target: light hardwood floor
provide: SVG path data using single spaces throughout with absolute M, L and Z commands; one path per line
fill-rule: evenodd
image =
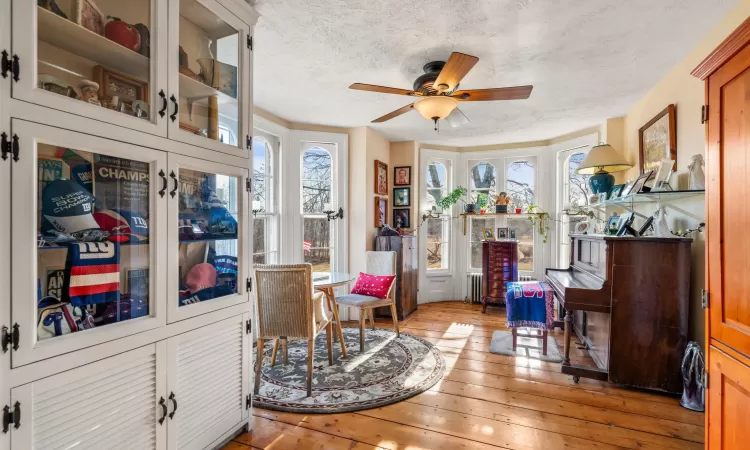
M 253 432 L 240 435 L 222 450 L 279 449 L 396 449 L 400 450 L 515 449 L 702 449 L 704 438 L 704 415 L 681 408 L 676 398 L 616 387 L 607 383 L 584 379 L 576 386 L 571 378 L 560 373 L 559 364 L 491 354 L 489 348 L 492 331 L 505 329 L 505 309 L 489 308 L 486 315 L 481 314 L 479 306 L 453 302 L 423 305 L 401 324 L 402 331 L 425 338 L 442 351 L 448 367 L 442 380 L 428 391 L 397 404 L 353 413 L 326 415 L 305 415 L 254 409 Z M 585 352 L 574 348 L 570 357 L 575 364 L 594 364 Z M 562 331 L 553 333 L 562 349 Z

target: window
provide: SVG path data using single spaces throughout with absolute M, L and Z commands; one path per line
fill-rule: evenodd
M 480 203 L 480 198 L 483 197 L 487 198 L 486 206 L 494 205 L 494 200 L 496 180 L 496 174 L 495 167 L 488 163 L 483 162 L 473 166 L 470 172 L 470 183 L 471 187 L 470 192 L 470 201 Z
M 310 146 L 302 155 L 302 207 L 303 229 L 303 244 L 304 262 L 312 264 L 314 272 L 331 272 L 331 257 L 333 252 L 332 229 L 336 221 L 328 221 L 324 211 L 331 210 L 332 194 L 332 160 L 331 153 L 325 149 L 317 146 Z
M 486 218 L 470 218 L 470 252 L 469 269 L 482 269 L 482 242 L 483 238 L 482 233 L 482 228 L 489 228 L 495 230 L 495 217 L 490 217 Z
M 511 208 L 520 208 L 522 213 L 528 212 L 530 207 L 535 201 L 535 165 L 533 161 L 529 160 L 516 160 L 509 163 L 507 167 L 506 187 L 506 191 L 511 198 Z
M 428 219 L 426 224 L 427 240 L 427 270 L 449 269 L 450 222 L 451 210 L 443 211 L 442 217 L 435 219 Z M 430 209 L 434 207 L 440 211 L 436 204 L 449 192 L 449 173 L 446 165 L 440 162 L 433 162 L 428 164 L 426 172 L 426 207 Z
M 565 201 L 572 206 L 583 206 L 588 204 L 588 198 L 591 193 L 589 189 L 588 182 L 590 175 L 582 175 L 575 172 L 585 157 L 587 153 L 579 152 L 570 156 L 567 160 L 567 179 L 563 181 L 565 184 L 564 188 L 566 193 Z
M 531 159 L 514 160 L 507 165 L 506 191 L 511 197 L 511 208 L 520 209 L 522 213 L 528 212 L 531 205 L 535 204 L 535 160 Z M 519 243 L 519 248 L 518 262 L 520 271 L 533 272 L 535 231 L 532 222 L 526 217 L 517 217 L 507 216 L 507 222 L 508 228 L 514 230 Z
M 496 169 L 492 164 L 485 162 L 480 162 L 472 167 L 469 172 L 470 186 L 470 196 L 469 201 L 481 204 L 483 196 L 486 200 L 484 204 L 486 208 L 493 208 L 496 191 Z M 482 269 L 482 236 L 481 232 L 483 228 L 495 229 L 496 222 L 494 218 L 470 218 L 470 249 L 469 265 L 470 269 Z M 479 206 L 477 206 L 477 212 L 479 212 Z
M 276 221 L 274 195 L 273 157 L 274 153 L 273 148 L 264 137 L 253 137 L 253 175 L 252 198 L 252 208 L 254 216 L 253 225 L 253 259 L 255 264 L 270 264 L 278 262 L 278 241 L 276 231 Z

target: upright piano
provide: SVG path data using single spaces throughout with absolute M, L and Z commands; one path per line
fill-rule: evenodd
M 568 269 L 547 269 L 545 279 L 554 291 L 565 316 L 565 343 L 562 372 L 573 376 L 576 382 L 582 377 L 593 378 L 627 386 L 678 394 L 682 391 L 681 359 L 688 341 L 688 328 L 691 258 L 691 238 L 620 237 L 599 235 L 572 235 L 571 240 L 571 261 Z M 574 331 L 582 345 L 587 349 L 597 367 L 574 365 L 570 363 L 570 336 Z

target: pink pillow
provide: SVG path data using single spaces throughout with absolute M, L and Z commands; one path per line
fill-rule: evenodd
M 383 299 L 387 298 L 388 291 L 396 276 L 394 275 L 371 275 L 361 272 L 360 272 L 354 286 L 351 291 L 352 294 L 366 295 Z

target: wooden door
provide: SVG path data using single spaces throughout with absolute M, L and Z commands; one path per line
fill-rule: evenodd
M 710 368 L 708 368 L 710 375 L 710 388 L 708 392 L 707 419 L 708 423 L 707 442 L 709 449 L 736 449 L 745 448 L 750 439 L 750 429 L 747 425 L 750 414 L 750 366 L 744 364 L 712 346 L 709 351 Z
M 747 258 L 750 248 L 750 236 L 747 232 L 750 221 L 750 206 L 747 201 L 750 190 L 750 180 L 747 176 L 750 163 L 750 79 L 750 17 L 693 71 L 693 75 L 705 80 L 708 107 L 706 171 L 707 242 L 706 247 L 708 305 L 707 319 L 708 377 L 706 400 L 706 441 L 710 449 L 728 449 L 745 448 L 750 437 L 750 430 L 747 426 L 750 412 L 750 276 L 750 263 Z
M 746 46 L 708 77 L 708 93 L 710 117 L 708 122 L 707 181 L 707 208 L 708 230 L 707 242 L 709 309 L 709 335 L 711 342 L 719 341 L 745 355 L 750 357 L 750 263 L 747 256 L 750 252 L 750 205 L 747 200 L 750 190 L 750 179 L 747 175 L 750 170 L 750 117 L 746 114 L 750 109 L 750 46 Z

